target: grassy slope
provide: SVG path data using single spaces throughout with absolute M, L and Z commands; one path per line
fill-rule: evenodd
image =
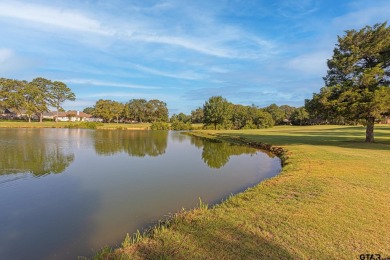
M 248 141 L 268 143 L 283 147 L 288 151 L 289 159 L 281 174 L 229 199 L 223 203 L 209 210 L 202 208 L 178 214 L 169 228 L 159 229 L 152 238 L 144 237 L 134 244 L 117 250 L 109 256 L 114 258 L 149 259 L 239 259 L 279 258 L 344 259 L 357 259 L 361 253 L 381 253 L 383 258 L 390 255 L 390 126 L 376 126 L 376 144 L 364 144 L 364 127 L 320 126 L 311 127 L 276 127 L 272 129 L 239 131 L 207 132 L 231 137 L 238 136 Z M 101 252 L 100 258 L 108 256 Z

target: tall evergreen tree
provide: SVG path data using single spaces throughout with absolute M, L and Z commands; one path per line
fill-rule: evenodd
M 319 94 L 314 94 L 313 99 L 306 102 L 308 108 L 312 111 L 321 111 L 321 115 L 330 117 L 341 116 L 350 120 L 357 120 L 362 119 L 366 121 L 366 142 L 374 142 L 374 126 L 375 120 L 380 118 L 382 114 L 387 113 L 390 109 L 390 30 L 386 22 L 381 24 L 377 24 L 372 27 L 367 26 L 358 31 L 349 29 L 343 37 L 338 37 L 338 43 L 334 49 L 333 57 L 328 62 L 328 71 L 326 77 L 324 77 L 325 85 L 321 90 Z
M 57 81 L 54 81 L 50 86 L 49 92 L 50 98 L 50 105 L 56 108 L 57 112 L 56 122 L 58 122 L 58 114 L 60 109 L 63 109 L 61 104 L 67 100 L 74 101 L 75 99 L 75 95 L 71 90 L 65 83 Z

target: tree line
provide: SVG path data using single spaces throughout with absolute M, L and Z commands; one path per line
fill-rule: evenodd
M 255 105 L 247 106 L 231 103 L 221 96 L 214 96 L 209 98 L 203 106 L 191 111 L 190 116 L 183 113 L 175 114 L 168 118 L 169 111 L 165 102 L 155 99 L 151 100 L 141 99 L 132 99 L 125 103 L 112 100 L 98 100 L 93 107 L 87 107 L 82 111 L 101 119 L 105 122 L 136 122 L 141 123 L 145 122 L 150 123 L 171 123 L 171 129 L 176 130 L 183 130 L 190 129 L 192 124 L 203 123 L 206 127 L 214 127 L 214 129 L 245 129 L 264 128 L 271 127 L 275 125 L 292 124 L 302 125 L 307 123 L 309 116 L 304 107 L 296 108 L 288 105 L 278 106 L 274 104 L 264 108 L 255 107 Z M 169 129 L 168 124 L 156 124 L 155 129 Z
M 296 108 L 285 105 L 281 106 L 274 104 L 264 108 L 253 106 L 245 106 L 231 103 L 221 96 L 210 97 L 203 106 L 191 111 L 190 116 L 183 113 L 173 115 L 170 120 L 174 129 L 179 130 L 189 127 L 191 123 L 203 123 L 207 127 L 218 129 L 236 129 L 273 127 L 273 125 L 288 124 L 302 125 L 309 124 L 356 124 L 360 123 L 366 125 L 366 142 L 374 142 L 374 125 L 377 121 L 390 116 L 390 27 L 384 22 L 372 26 L 367 26 L 359 30 L 346 30 L 344 36 L 339 37 L 331 59 L 327 61 L 328 69 L 327 74 L 324 78 L 325 86 L 310 99 L 306 99 L 304 107 Z M 42 122 L 42 113 L 48 111 L 49 106 L 55 107 L 58 111 L 62 109 L 61 104 L 66 100 L 75 100 L 75 95 L 64 83 L 57 81 L 52 81 L 42 78 L 36 78 L 30 82 L 10 79 L 0 78 L 0 110 L 10 109 L 16 111 L 24 111 L 30 122 L 32 115 L 39 115 Z M 101 118 L 106 122 L 118 121 L 131 122 L 168 122 L 168 110 L 166 105 L 163 101 L 157 100 L 133 99 L 126 103 L 102 99 L 97 101 L 94 107 L 86 108 L 85 112 Z
M 107 100 L 99 99 L 93 107 L 84 108 L 83 112 L 87 113 L 99 118 L 102 118 L 104 122 L 137 122 L 141 123 L 146 122 L 152 123 L 153 122 L 168 122 L 168 110 L 167 105 L 165 102 L 155 99 L 151 100 L 141 99 L 133 99 L 125 103 L 120 102 L 112 100 Z
M 0 110 L 8 110 L 19 113 L 23 113 L 27 116 L 29 123 L 34 115 L 39 117 L 41 123 L 43 119 L 43 113 L 48 112 L 50 107 L 56 108 L 57 112 L 56 122 L 58 115 L 58 111 L 63 110 L 62 105 L 66 100 L 75 101 L 75 95 L 65 83 L 58 81 L 52 81 L 41 77 L 37 77 L 30 82 L 23 80 L 19 80 L 3 78 L 0 78 Z
M 309 119 L 309 115 L 303 106 L 298 108 L 286 105 L 278 106 L 276 104 L 272 104 L 264 108 L 260 108 L 254 105 L 250 106 L 246 106 L 238 104 L 231 103 L 221 96 L 213 96 L 208 99 L 203 106 L 191 111 L 190 116 L 182 113 L 172 115 L 170 122 L 177 125 L 181 122 L 186 124 L 191 123 L 204 123 L 206 128 L 223 129 L 250 129 L 267 128 L 276 125 L 296 124 L 298 125 L 307 124 L 307 120 Z M 175 130 L 181 130 L 186 128 L 184 128 Z

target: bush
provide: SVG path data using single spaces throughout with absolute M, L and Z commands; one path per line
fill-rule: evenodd
M 152 130 L 169 130 L 169 124 L 164 122 L 154 122 L 153 124 L 152 122 L 151 129 Z
M 91 129 L 95 129 L 99 126 L 102 126 L 103 124 L 104 123 L 96 122 L 82 122 L 78 123 L 72 123 L 65 126 L 68 128 L 76 128 Z
M 184 123 L 183 121 L 175 120 L 174 120 L 171 125 L 171 129 L 174 130 L 192 130 L 192 127 L 190 122 Z

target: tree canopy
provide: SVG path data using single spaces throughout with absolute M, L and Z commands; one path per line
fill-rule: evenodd
M 117 101 L 111 100 L 105 100 L 101 99 L 96 102 L 95 107 L 86 108 L 85 111 L 90 111 L 95 116 L 101 118 L 106 122 L 110 122 L 114 120 L 114 118 L 116 122 L 122 121 L 149 122 L 168 122 L 168 109 L 166 103 L 162 101 L 155 99 L 148 101 L 144 99 L 133 99 L 126 103 L 125 104 Z
M 390 29 L 386 23 L 377 24 L 372 27 L 366 26 L 358 31 L 354 30 L 348 30 L 343 37 L 339 37 L 331 59 L 327 62 L 328 68 L 327 75 L 324 77 L 325 85 L 318 94 L 313 94 L 312 100 L 306 100 L 306 106 L 310 113 L 315 113 L 324 118 L 331 118 L 342 117 L 349 120 L 364 120 L 366 124 L 366 142 L 374 142 L 374 126 L 375 120 L 380 118 L 384 114 L 390 112 Z
M 53 82 L 47 79 L 40 77 L 34 79 L 30 82 L 22 80 L 16 80 L 12 79 L 0 78 L 0 109 L 6 110 L 4 109 L 12 110 L 15 112 L 23 112 L 27 117 L 30 122 L 33 115 L 36 115 L 40 117 L 40 121 L 42 121 L 42 114 L 48 111 L 50 106 L 57 108 L 57 111 L 62 109 L 61 104 L 67 100 L 75 101 L 75 94 L 63 82 L 55 81 Z
M 217 128 L 217 124 L 223 124 L 229 119 L 230 113 L 230 105 L 228 101 L 224 98 L 220 96 L 212 96 L 214 97 L 210 97 L 208 101 L 206 101 L 203 107 L 204 117 L 204 123 L 207 125 L 213 124 L 215 129 Z

